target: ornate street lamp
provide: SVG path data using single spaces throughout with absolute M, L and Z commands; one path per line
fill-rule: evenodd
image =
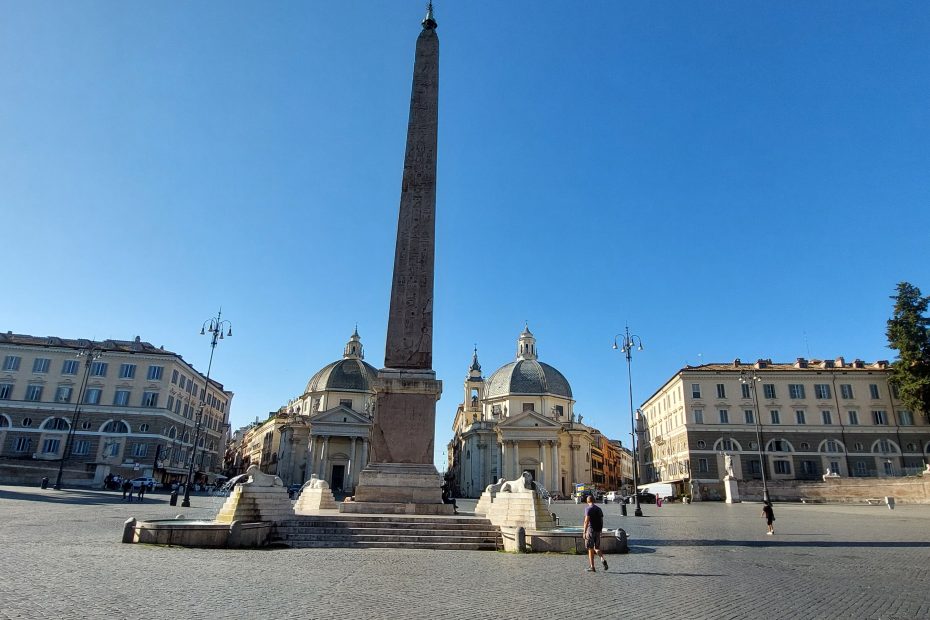
M 638 493 L 638 474 L 636 428 L 635 416 L 633 402 L 631 370 L 632 352 L 634 346 L 640 351 L 644 350 L 640 336 L 631 335 L 627 325 L 624 333 L 615 335 L 613 349 L 618 350 L 625 355 L 627 363 L 628 373 L 629 403 L 630 408 L 633 463 L 633 490 L 636 508 L 633 514 L 638 517 L 643 516 Z
M 757 444 L 760 462 L 760 468 L 762 477 L 763 495 L 763 502 L 767 503 L 771 502 L 767 486 L 765 453 L 763 444 L 761 428 L 761 414 L 758 401 L 757 390 L 757 384 L 762 380 L 755 372 L 749 371 L 741 370 L 739 377 L 740 384 L 749 385 L 751 391 L 755 409 L 755 421 L 757 440 Z
M 82 348 L 76 356 L 84 358 L 85 365 L 84 372 L 75 405 L 74 415 L 69 428 L 61 458 L 59 460 L 59 466 L 55 483 L 53 487 L 56 490 L 61 490 L 62 486 L 63 467 L 72 449 L 72 445 L 80 415 L 80 406 L 84 398 L 90 370 L 94 361 L 101 357 L 105 350 L 99 347 L 95 343 L 91 343 L 88 347 Z
M 231 323 L 227 320 L 221 320 L 221 309 L 217 316 L 204 322 L 200 334 L 204 335 L 208 332 L 211 336 L 210 345 L 211 349 L 203 394 L 200 400 L 196 421 L 194 439 L 185 486 L 185 491 L 181 506 L 190 507 L 190 496 L 191 482 L 202 425 L 204 410 L 209 391 L 209 383 L 213 357 L 218 341 L 224 339 L 224 330 L 227 336 L 232 337 Z

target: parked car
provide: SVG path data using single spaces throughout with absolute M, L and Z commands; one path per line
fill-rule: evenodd
M 130 480 L 134 489 L 137 489 L 144 485 L 150 492 L 161 486 L 160 483 L 156 482 L 153 478 L 149 477 L 138 477 Z
M 604 497 L 604 502 L 619 502 L 622 496 L 616 491 L 609 491 Z

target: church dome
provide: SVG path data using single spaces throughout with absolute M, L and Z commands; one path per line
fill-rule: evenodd
M 487 380 L 485 394 L 486 399 L 510 394 L 533 395 L 551 394 L 572 399 L 571 387 L 563 374 L 553 367 L 537 360 L 536 343 L 533 335 L 526 326 L 517 341 L 517 360 L 505 365 L 493 373 Z
M 346 346 L 343 358 L 329 364 L 314 374 L 308 382 L 305 392 L 338 391 L 350 391 L 373 392 L 373 382 L 378 372 L 376 368 L 364 361 L 363 351 L 358 333 L 356 329 Z
M 567 380 L 561 372 L 549 365 L 533 359 L 525 359 L 509 363 L 494 372 L 488 379 L 485 393 L 486 399 L 511 394 L 536 395 L 551 394 L 568 398 L 572 398 L 571 388 Z

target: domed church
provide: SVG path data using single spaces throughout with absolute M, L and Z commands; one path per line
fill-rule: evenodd
M 289 403 L 287 412 L 291 421 L 282 428 L 278 474 L 288 481 L 302 482 L 315 474 L 328 482 L 333 491 L 351 493 L 358 481 L 358 473 L 367 463 L 375 395 L 374 383 L 378 370 L 364 360 L 364 353 L 360 337 L 356 328 L 345 347 L 343 357 L 325 366 L 310 378 L 303 394 Z
M 454 436 L 448 447 L 449 469 L 447 475 L 453 487 L 453 493 L 463 497 L 479 497 L 484 488 L 501 477 L 512 481 L 526 471 L 552 494 L 570 495 L 574 483 L 592 481 L 591 449 L 593 441 L 591 428 L 581 423 L 581 416 L 575 416 L 571 386 L 563 374 L 552 366 L 538 360 L 535 337 L 526 326 L 518 338 L 515 361 L 505 364 L 484 380 L 476 349 L 464 385 L 464 401 L 458 406 L 453 425 Z

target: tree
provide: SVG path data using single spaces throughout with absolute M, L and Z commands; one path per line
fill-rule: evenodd
M 930 301 L 930 297 L 922 296 L 919 288 L 907 282 L 902 282 L 897 285 L 897 295 L 890 297 L 895 300 L 893 316 L 888 320 L 886 333 L 890 348 L 898 351 L 898 359 L 892 363 L 891 382 L 896 386 L 900 399 L 908 409 L 926 415 L 930 414 L 930 317 L 926 316 Z

